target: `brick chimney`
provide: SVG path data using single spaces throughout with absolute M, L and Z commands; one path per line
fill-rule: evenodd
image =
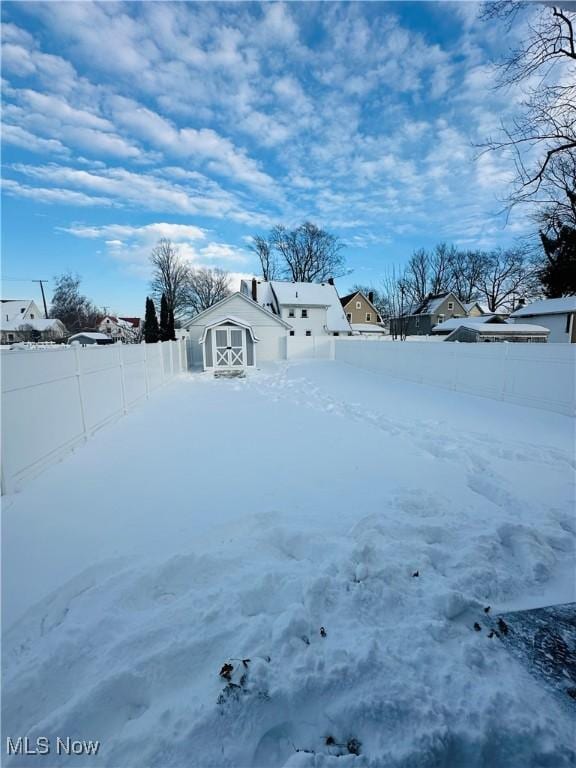
M 334 281 L 333 277 L 329 277 L 327 283 L 328 281 L 328 284 L 333 286 L 334 285 Z
M 373 303 L 374 299 L 374 295 L 372 291 L 371 290 L 368 294 L 368 299 L 370 303 Z
M 257 294 L 257 282 L 256 278 L 252 278 L 252 287 L 251 285 L 252 300 L 256 303 L 258 299 Z

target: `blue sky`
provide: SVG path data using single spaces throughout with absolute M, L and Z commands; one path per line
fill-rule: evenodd
M 342 238 L 351 274 L 337 283 L 342 293 L 355 282 L 378 282 L 388 266 L 403 264 L 414 249 L 444 240 L 471 247 L 504 245 L 532 229 L 525 213 L 499 215 L 513 171 L 512 157 L 479 155 L 474 145 L 492 134 L 521 107 L 521 92 L 495 92 L 493 63 L 512 42 L 499 22 L 478 22 L 474 3 L 88 3 L 3 3 L 3 168 L 2 249 L 5 298 L 39 298 L 36 285 L 18 280 L 49 278 L 69 269 L 83 276 L 83 290 L 98 304 L 121 314 L 142 314 L 149 281 L 148 256 L 159 236 L 170 237 L 194 264 L 223 267 L 238 276 L 257 272 L 257 263 L 247 247 L 248 238 L 277 224 L 295 225 L 308 218 Z

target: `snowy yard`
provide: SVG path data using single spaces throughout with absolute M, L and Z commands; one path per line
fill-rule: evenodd
M 66 758 L 68 765 L 123 767 L 372 766 L 391 768 L 493 768 L 562 767 L 574 764 L 574 711 L 515 661 L 497 638 L 488 639 L 491 612 L 574 600 L 574 422 L 569 417 L 387 378 L 334 362 L 305 362 L 271 366 L 243 380 L 217 380 L 205 375 L 183 376 L 5 501 L 3 513 L 4 736 L 65 736 L 102 742 L 97 757 Z M 49 765 L 41 758 L 12 758 L 6 765 Z M 233 666 L 229 680 L 218 675 L 225 662 Z

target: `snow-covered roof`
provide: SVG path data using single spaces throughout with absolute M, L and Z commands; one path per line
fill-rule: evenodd
M 463 306 L 452 292 L 445 292 L 445 293 L 429 296 L 412 312 L 415 314 L 434 314 L 439 309 L 446 299 L 450 297 L 455 302 L 462 306 Z
M 550 333 L 549 329 L 539 325 L 531 324 L 507 323 L 474 323 L 471 318 L 467 318 L 459 322 L 458 328 L 463 328 L 476 331 L 485 335 L 541 335 Z M 452 332 L 454 333 L 459 329 L 456 329 Z
M 2 329 L 7 328 L 6 324 L 19 319 L 25 315 L 33 301 L 31 300 L 1 300 L 2 306 L 0 316 L 0 326 Z
M 254 333 L 249 323 L 242 319 L 232 315 L 224 315 L 216 318 L 205 326 L 201 337 L 198 342 L 202 345 L 205 341 L 206 333 L 208 330 L 228 322 L 239 326 L 248 330 L 252 338 L 256 342 L 260 341 Z
M 239 297 L 254 307 L 255 302 L 243 291 L 238 291 L 225 298 L 203 311 L 183 323 L 183 327 L 187 329 L 199 324 L 199 322 L 204 316 L 218 308 L 222 308 L 235 297 Z M 264 312 L 286 328 L 290 329 L 293 327 L 276 314 L 266 307 L 261 305 L 260 303 L 256 303 L 259 309 Z
M 451 318 L 432 327 L 432 332 L 435 333 L 449 332 L 465 324 L 472 324 L 476 325 L 489 323 L 506 322 L 498 320 L 497 316 L 491 314 L 474 317 L 462 318 Z
M 103 340 L 110 341 L 110 337 L 106 334 L 97 332 L 80 332 L 69 337 L 68 342 L 73 341 L 81 337 L 88 338 L 95 340 Z
M 36 331 L 43 332 L 56 329 L 66 331 L 65 326 L 57 319 L 46 319 L 42 318 L 28 319 L 22 315 L 18 315 L 7 321 L 3 320 L 0 324 L 1 329 L 5 331 L 18 331 L 24 327 L 31 328 Z
M 478 301 L 472 301 L 470 302 L 462 303 L 462 305 L 468 314 L 475 306 L 484 314 L 490 314 L 489 309 L 485 306 L 481 305 Z
M 326 307 L 326 326 L 329 331 L 350 331 L 350 325 L 346 317 L 337 292 L 335 286 L 329 283 L 285 282 L 271 280 L 270 285 L 279 305 L 286 306 Z
M 511 317 L 525 317 L 539 315 L 559 314 L 576 312 L 576 296 L 561 297 L 563 298 L 548 299 L 536 301 L 526 306 L 519 309 L 512 313 Z
M 387 333 L 383 325 L 371 323 L 353 323 L 351 325 L 352 331 L 363 333 Z

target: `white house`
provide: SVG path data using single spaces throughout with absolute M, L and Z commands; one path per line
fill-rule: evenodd
M 183 328 L 187 330 L 188 355 L 191 367 L 201 367 L 205 370 L 237 370 L 245 368 L 254 368 L 260 361 L 274 361 L 286 359 L 287 349 L 286 341 L 288 333 L 292 330 L 290 324 L 273 312 L 257 303 L 241 292 L 236 292 L 183 324 Z
M 513 312 L 510 317 L 514 322 L 523 323 L 533 321 L 551 330 L 547 341 L 552 342 L 576 343 L 576 295 L 560 298 L 541 300 L 520 308 Z
M 114 340 L 119 340 L 125 342 L 135 342 L 138 336 L 140 323 L 140 318 L 123 318 L 107 315 L 101 321 L 98 327 L 98 332 L 103 333 L 107 335 Z
M 33 341 L 40 333 L 40 340 L 57 340 L 66 336 L 67 330 L 63 323 L 57 319 L 46 319 L 41 311 L 33 300 L 1 300 L 0 331 L 1 343 L 9 343 L 19 341 Z
M 250 281 L 241 280 L 241 292 L 263 307 L 281 318 L 291 326 L 289 336 L 327 336 L 350 335 L 352 331 L 332 280 L 322 283 L 275 281 L 259 281 L 254 278 Z

